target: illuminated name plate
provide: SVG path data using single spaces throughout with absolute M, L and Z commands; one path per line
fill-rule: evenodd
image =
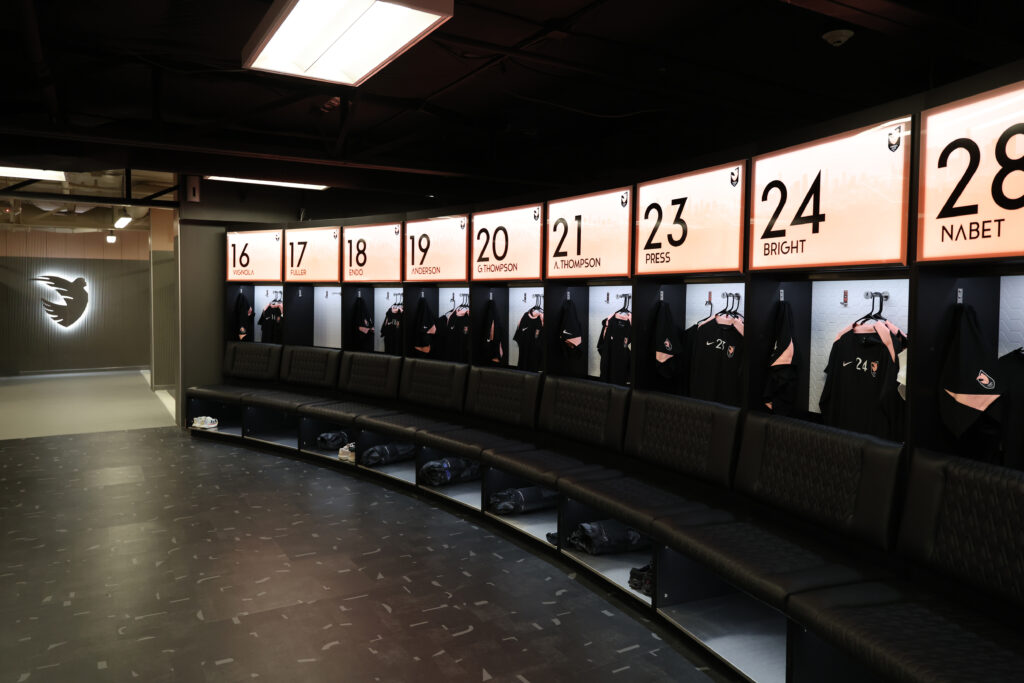
M 340 247 L 341 227 L 333 227 L 298 229 L 289 229 L 285 231 L 285 282 L 337 282 L 340 278 Z
M 263 230 L 265 231 L 227 232 L 227 281 L 282 281 L 282 230 Z
M 797 268 L 874 264 L 905 263 L 910 151 L 910 118 L 906 117 L 755 158 L 753 164 L 750 234 L 750 269 Z
M 920 260 L 940 260 L 1024 255 L 1024 82 L 923 112 L 918 228 L 918 256 Z
M 639 214 L 637 223 L 635 272 L 639 275 L 687 273 L 742 270 L 743 205 L 746 185 L 743 161 L 730 164 L 640 184 L 637 191 Z
M 472 216 L 472 250 L 471 279 L 477 281 L 502 280 L 536 280 L 541 278 L 542 205 L 532 205 L 503 210 L 479 213 Z
M 627 188 L 552 201 L 548 205 L 546 263 L 546 278 L 626 277 L 630 274 L 629 262 L 632 213 L 631 189 Z
M 405 281 L 416 282 L 460 281 L 467 280 L 468 216 L 456 216 L 406 222 L 405 257 Z
M 401 282 L 401 225 L 397 223 L 365 226 L 345 226 L 343 230 L 344 241 L 342 247 L 343 278 L 345 282 L 361 283 L 376 282 Z

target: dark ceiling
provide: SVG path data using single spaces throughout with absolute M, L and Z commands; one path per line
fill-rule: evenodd
M 265 0 L 106 0 L 102 2 L 9 0 L 0 7 L 0 49 L 8 76 L 0 100 L 0 162 L 77 170 L 124 167 L 324 182 L 333 186 L 338 201 L 372 213 L 394 207 L 446 205 L 616 182 L 687 166 L 687 159 L 732 148 L 918 92 L 1020 59 L 1024 52 L 1024 3 L 989 0 L 790 0 L 455 0 L 455 18 L 357 89 L 241 70 L 241 49 L 271 3 Z M 827 44 L 821 34 L 841 27 L 856 32 L 841 48 Z

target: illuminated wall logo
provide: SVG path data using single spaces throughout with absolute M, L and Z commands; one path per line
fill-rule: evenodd
M 66 328 L 70 327 L 82 317 L 86 310 L 88 303 L 88 294 L 85 289 L 87 284 L 84 278 L 80 277 L 72 281 L 56 276 L 45 275 L 32 280 L 43 282 L 56 291 L 63 298 L 63 305 L 42 299 L 43 308 L 50 317 L 58 324 Z

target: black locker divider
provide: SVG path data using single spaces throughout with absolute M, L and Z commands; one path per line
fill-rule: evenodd
M 283 328 L 283 343 L 289 345 L 313 346 L 314 330 L 313 311 L 314 307 L 313 294 L 313 286 L 309 285 L 287 284 L 283 287 L 284 291 L 283 300 L 284 305 Z
M 669 306 L 681 343 L 684 330 L 684 322 L 686 318 L 686 284 L 679 281 L 664 281 L 640 279 L 633 286 L 634 297 L 632 306 L 633 320 L 634 387 L 643 390 L 649 390 L 675 394 L 685 394 L 684 373 L 672 378 L 667 378 L 659 374 L 653 343 L 656 308 L 659 302 L 663 302 Z
M 255 288 L 254 284 L 227 282 L 225 288 L 224 328 L 227 341 L 255 341 L 254 334 L 254 327 L 257 317 L 254 305 Z M 243 326 L 246 331 L 245 337 L 240 339 L 241 335 L 240 331 Z
M 439 301 L 438 286 L 433 284 L 425 285 L 405 284 L 403 289 L 404 295 L 404 316 L 403 325 L 405 329 L 404 336 L 404 350 L 407 357 L 420 358 L 431 357 L 431 354 L 425 354 L 415 350 L 417 335 L 419 331 L 416 325 L 417 315 L 423 301 L 428 306 L 432 318 L 435 322 L 439 315 L 445 311 L 439 311 Z
M 342 293 L 343 308 L 342 313 L 342 349 L 349 351 L 373 351 L 373 337 L 379 333 L 379 325 L 374 308 L 374 287 L 366 285 L 352 286 L 343 286 Z M 355 311 L 358 299 L 361 299 L 374 324 L 373 331 L 370 336 L 369 348 L 362 347 L 357 342 L 362 336 L 358 334 L 355 316 Z
M 508 326 L 509 294 L 507 285 L 474 285 L 470 287 L 471 343 L 470 361 L 475 365 L 490 366 L 508 366 L 509 346 L 511 335 Z M 501 344 L 501 353 L 499 362 L 494 362 L 485 349 L 485 342 L 489 333 L 484 324 L 486 310 L 492 301 L 496 311 L 496 318 L 499 328 L 497 336 Z
M 569 285 L 549 282 L 545 284 L 545 338 L 546 355 L 544 370 L 552 374 L 583 378 L 587 377 L 587 369 L 589 344 L 597 342 L 589 339 L 588 329 L 589 309 L 589 289 L 585 284 L 577 285 Z M 579 347 L 570 351 L 560 339 L 565 328 L 562 324 L 563 309 L 566 301 L 571 301 L 579 319 L 582 341 Z
M 796 350 L 798 367 L 798 384 L 795 399 L 793 417 L 818 421 L 817 416 L 807 410 L 809 396 L 810 374 L 811 320 L 812 285 L 810 281 L 789 280 L 783 281 L 770 277 L 764 278 L 753 276 L 746 285 L 747 299 L 745 313 L 745 338 L 747 345 L 747 369 L 748 389 L 746 406 L 751 409 L 769 412 L 763 400 L 763 393 L 768 377 L 769 357 L 773 350 L 776 314 L 779 303 L 783 301 L 789 303 L 793 316 L 793 339 Z

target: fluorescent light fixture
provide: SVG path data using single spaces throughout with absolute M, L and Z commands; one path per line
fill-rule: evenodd
M 110 229 L 107 234 L 105 239 L 108 244 L 113 244 L 117 242 L 117 237 L 115 233 Z
M 38 169 L 14 167 L 4 167 L 0 166 L 0 177 L 8 177 L 39 180 L 46 180 L 64 182 L 66 179 L 65 173 L 61 171 L 57 171 Z
M 123 216 L 118 218 L 117 218 L 114 224 L 114 227 L 120 229 L 125 227 L 133 221 L 132 217 L 128 216 Z
M 206 180 L 262 185 L 275 186 L 291 188 L 317 190 L 325 190 L 329 186 L 323 185 L 307 184 L 264 180 L 239 178 L 219 176 L 204 176 Z
M 276 0 L 243 51 L 243 66 L 248 68 L 355 86 L 359 85 L 453 16 L 453 0 Z

